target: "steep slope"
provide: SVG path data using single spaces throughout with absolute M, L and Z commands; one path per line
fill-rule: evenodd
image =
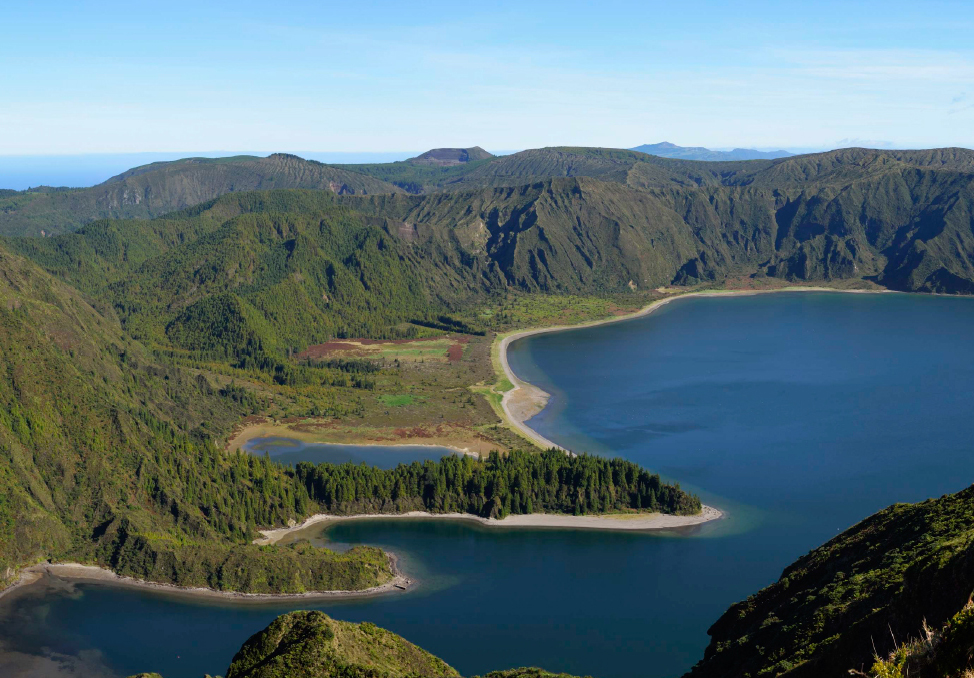
M 697 255 L 697 242 L 681 218 L 668 205 L 655 196 L 614 184 L 588 179 L 554 179 L 527 186 L 434 194 L 423 198 L 400 196 L 367 200 L 342 200 L 355 209 L 402 222 L 415 230 L 416 242 L 441 248 L 453 247 L 463 254 L 471 270 L 492 274 L 482 281 L 523 290 L 559 293 L 630 291 L 631 283 L 639 288 L 664 284 L 673 279 L 681 265 Z
M 757 179 L 737 185 L 711 185 L 642 190 L 588 178 L 548 180 L 525 186 L 439 193 L 421 198 L 405 196 L 377 196 L 343 201 L 357 210 L 400 221 L 415 230 L 418 240 L 437 239 L 445 248 L 449 242 L 502 275 L 506 284 L 520 289 L 552 292 L 611 291 L 723 280 L 727 276 L 755 274 L 802 281 L 870 278 L 895 290 L 974 293 L 974 173 L 905 165 L 899 161 L 869 156 L 868 167 L 882 166 L 854 174 L 855 180 L 833 183 L 825 178 L 848 174 L 848 162 L 836 159 L 780 168 L 781 173 L 811 175 L 816 169 L 820 181 L 800 187 L 772 189 Z
M 70 559 L 109 567 L 116 572 L 167 583 L 249 591 L 366 588 L 392 577 L 384 555 L 374 548 L 341 555 L 318 549 L 262 548 L 249 545 L 257 525 L 278 525 L 302 516 L 308 508 L 307 494 L 282 469 L 261 459 L 219 452 L 209 440 L 238 420 L 249 396 L 231 389 L 217 389 L 204 378 L 161 363 L 137 343 L 126 337 L 110 311 L 101 314 L 81 295 L 27 261 L 0 249 L 0 584 L 11 578 L 19 567 L 49 558 Z
M 346 208 L 334 205 L 308 211 L 246 213 L 228 220 L 212 232 L 146 262 L 102 292 L 115 305 L 127 330 L 144 340 L 227 357 L 239 355 L 248 345 L 259 343 L 267 350 L 298 349 L 337 337 L 398 337 L 396 326 L 411 320 L 433 317 L 459 304 L 474 291 L 474 272 L 462 265 L 458 254 L 431 244 L 421 247 L 380 221 L 373 223 Z
M 737 161 L 761 159 L 772 159 L 788 157 L 796 155 L 787 151 L 781 150 L 763 152 L 752 149 L 736 148 L 731 151 L 716 151 L 701 147 L 683 147 L 667 142 L 652 144 L 645 144 L 632 148 L 631 150 L 662 157 L 701 161 Z
M 872 665 L 874 653 L 885 657 L 895 645 L 917 635 L 925 622 L 937 629 L 964 608 L 974 590 L 974 486 L 959 493 L 911 505 L 898 504 L 873 515 L 787 567 L 779 581 L 729 609 L 708 631 L 712 638 L 703 660 L 687 674 L 687 678 L 745 678 L 758 675 L 827 678 Z
M 198 158 L 156 163 L 132 169 L 92 188 L 76 189 L 34 189 L 0 198 L 0 235 L 37 236 L 68 232 L 93 221 L 106 218 L 150 218 L 210 200 L 225 193 L 258 189 L 289 188 L 324 189 L 340 194 L 367 194 L 400 191 L 396 187 L 371 177 L 285 154 L 275 154 L 265 158 L 246 156 L 212 159 Z
M 148 221 L 96 222 L 75 233 L 44 239 L 8 238 L 6 244 L 115 310 L 127 331 L 154 348 L 181 348 L 180 356 L 231 362 L 235 366 L 268 372 L 280 380 L 292 371 L 281 361 L 290 352 L 337 337 L 397 338 L 415 336 L 419 328 L 403 323 L 433 320 L 485 292 L 491 273 L 448 243 L 421 242 L 401 223 L 359 214 L 338 203 L 332 192 L 295 190 L 230 194 L 191 210 Z

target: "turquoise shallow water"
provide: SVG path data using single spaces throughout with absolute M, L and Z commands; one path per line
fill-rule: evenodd
M 629 676 L 678 676 L 703 654 L 708 626 L 732 603 L 774 580 L 786 564 L 868 514 L 895 501 L 913 501 L 961 489 L 974 481 L 970 385 L 974 376 L 974 300 L 900 295 L 782 294 L 751 297 L 681 299 L 640 320 L 530 338 L 513 345 L 510 356 L 514 371 L 554 394 L 549 407 L 531 422 L 543 434 L 572 449 L 624 455 L 700 493 L 704 500 L 730 512 L 727 520 L 682 532 L 649 534 L 543 530 L 491 530 L 450 521 L 363 521 L 338 524 L 325 534 L 330 541 L 384 545 L 402 556 L 404 568 L 421 581 L 415 591 L 373 599 L 314 606 L 342 619 L 374 621 L 440 655 L 466 675 L 522 664 L 610 678 Z M 83 663 L 88 675 L 122 675 L 154 669 L 171 678 L 222 672 L 243 640 L 290 606 L 198 603 L 147 593 L 87 585 L 25 589 L 0 603 L 0 641 L 24 654 L 0 656 L 0 675 L 17 675 L 12 667 L 56 659 L 62 668 Z

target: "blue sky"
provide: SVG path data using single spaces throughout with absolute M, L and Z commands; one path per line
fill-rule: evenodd
M 233 2 L 86 3 L 86 2 L 8 3 L 0 18 L 0 155 L 238 150 L 283 151 L 391 151 L 475 145 L 504 150 L 564 144 L 623 147 L 666 140 L 683 145 L 818 148 L 854 145 L 918 147 L 974 144 L 974 3 L 968 2 L 597 2 Z

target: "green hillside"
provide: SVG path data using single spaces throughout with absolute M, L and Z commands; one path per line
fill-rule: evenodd
M 947 636 L 953 649 L 942 648 L 941 659 L 953 661 L 953 672 L 911 673 L 907 675 L 958 676 L 970 666 L 974 642 L 969 611 L 961 614 L 974 590 L 974 486 L 959 493 L 913 505 L 897 504 L 869 517 L 786 568 L 779 581 L 730 608 L 710 629 L 711 641 L 704 658 L 685 678 L 698 678 L 776 676 L 829 678 L 872 666 L 875 654 L 884 657 L 912 638 L 919 638 L 925 625 L 938 630 L 953 618 L 954 636 Z M 912 656 L 923 655 L 922 647 L 913 647 Z M 892 678 L 907 673 L 876 673 Z
M 416 336 L 419 329 L 408 321 L 432 319 L 457 307 L 483 287 L 481 267 L 465 265 L 464 253 L 438 242 L 418 243 L 398 232 L 398 225 L 357 213 L 336 201 L 334 194 L 309 190 L 232 194 L 196 208 L 149 221 L 96 222 L 75 233 L 44 239 L 8 239 L 7 246 L 34 260 L 49 271 L 113 308 L 128 333 L 154 347 L 172 346 L 209 359 L 261 359 L 268 353 L 279 357 L 336 337 L 387 337 Z
M 384 554 L 375 549 L 360 549 L 342 555 L 319 549 L 250 546 L 257 525 L 280 525 L 308 511 L 307 493 L 278 466 L 257 458 L 223 453 L 210 442 L 247 412 L 253 397 L 231 387 L 214 385 L 204 377 L 163 363 L 125 335 L 109 310 L 102 315 L 80 294 L 23 259 L 0 250 L 0 573 L 6 581 L 18 567 L 51 557 L 107 566 L 119 573 L 169 583 L 256 592 L 367 588 L 392 577 Z
M 399 191 L 396 187 L 370 177 L 285 154 L 275 154 L 265 158 L 242 156 L 215 159 L 193 158 L 170 162 L 160 162 L 132 169 L 91 188 L 69 189 L 39 188 L 0 196 L 0 234 L 22 236 L 50 235 L 72 231 L 83 225 L 99 219 L 142 219 L 155 217 L 209 200 L 229 192 L 281 188 L 301 188 L 327 190 L 338 194 L 366 194 Z
M 740 184 L 642 189 L 584 176 L 550 179 L 527 185 L 411 195 L 337 196 L 330 192 L 286 191 L 235 193 L 158 220 L 92 223 L 78 232 L 48 239 L 8 239 L 6 245 L 115 309 L 128 332 L 154 346 L 170 345 L 202 354 L 239 357 L 249 346 L 279 355 L 336 337 L 415 337 L 408 321 L 460 314 L 475 326 L 471 311 L 508 292 L 560 294 L 636 294 L 667 285 L 719 284 L 729 278 L 752 276 L 807 282 L 865 280 L 904 291 L 974 293 L 974 176 L 956 168 L 971 160 L 971 153 L 916 152 L 899 160 L 886 153 L 852 151 L 814 159 L 809 156 L 776 161 L 750 178 L 724 177 Z M 611 166 L 617 154 L 592 155 L 593 162 Z M 618 152 L 623 160 L 639 154 Z

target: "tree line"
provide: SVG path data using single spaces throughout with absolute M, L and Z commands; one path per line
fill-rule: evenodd
M 503 518 L 508 515 L 543 512 L 579 515 L 630 510 L 642 510 L 684 515 L 700 513 L 700 499 L 683 491 L 678 484 L 669 484 L 635 464 L 620 458 L 610 459 L 588 455 L 568 455 L 556 448 L 539 454 L 517 451 L 504 455 L 494 452 L 486 459 L 450 455 L 439 461 L 414 462 L 386 470 L 364 465 L 298 463 L 292 473 L 311 499 L 329 513 L 342 514 L 420 510 L 436 513 L 459 512 L 492 518 Z

